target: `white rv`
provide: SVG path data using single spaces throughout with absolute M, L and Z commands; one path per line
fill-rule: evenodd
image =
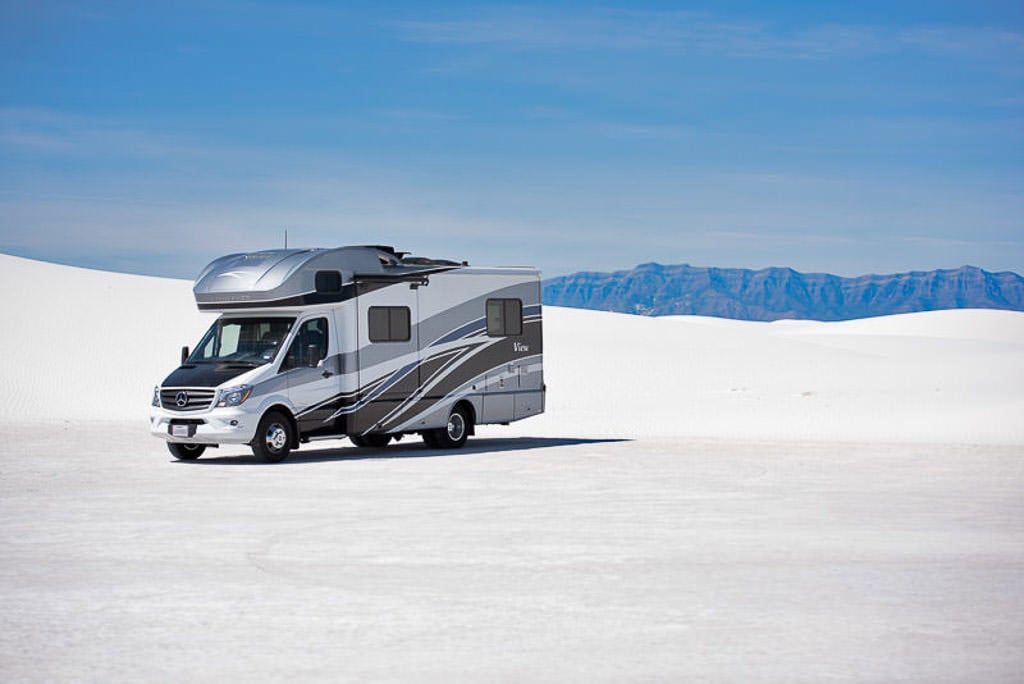
M 380 245 L 329 249 L 277 250 L 225 256 L 209 264 L 196 280 L 194 293 L 199 310 L 221 313 L 191 353 L 183 348 L 182 363 L 152 392 L 151 433 L 165 440 L 176 459 L 196 460 L 206 448 L 223 444 L 249 444 L 260 459 L 276 463 L 311 439 L 346 436 L 357 446 L 382 447 L 408 433 L 419 433 L 430 448 L 459 448 L 478 424 L 507 423 L 541 413 L 545 402 L 542 359 L 541 285 L 538 269 L 471 267 L 464 263 L 413 257 Z

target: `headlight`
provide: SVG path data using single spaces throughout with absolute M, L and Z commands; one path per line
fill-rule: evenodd
M 229 407 L 241 405 L 249 398 L 254 388 L 250 385 L 241 385 L 221 390 L 220 397 L 216 407 Z
M 152 407 L 160 407 L 160 401 L 159 386 L 155 386 L 153 390 Z

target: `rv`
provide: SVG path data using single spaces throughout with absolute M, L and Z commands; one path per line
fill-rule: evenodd
M 353 246 L 328 249 L 288 249 L 229 255 L 213 261 L 199 275 L 193 289 L 199 310 L 221 314 L 191 352 L 182 348 L 181 365 L 153 390 L 150 433 L 165 440 L 174 458 L 196 460 L 207 448 L 227 444 L 248 444 L 259 459 L 279 462 L 300 445 L 314 439 L 347 437 L 356 446 L 380 448 L 409 434 L 419 434 L 429 448 L 460 448 L 479 424 L 505 424 L 544 412 L 541 288 L 538 269 L 514 267 L 470 267 L 468 263 L 415 257 L 386 246 Z

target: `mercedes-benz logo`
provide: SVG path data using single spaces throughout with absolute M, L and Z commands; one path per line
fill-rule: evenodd
M 188 395 L 186 391 L 182 391 L 177 393 L 175 400 L 176 405 L 180 408 L 186 407 L 188 403 Z

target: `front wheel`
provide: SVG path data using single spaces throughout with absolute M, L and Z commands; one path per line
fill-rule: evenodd
M 167 446 L 170 452 L 177 460 L 190 461 L 198 459 L 206 449 L 206 445 L 198 444 L 174 443 L 168 442 Z
M 251 444 L 254 455 L 265 462 L 274 463 L 284 460 L 290 452 L 294 437 L 292 424 L 285 415 L 277 411 L 270 411 L 262 418 L 257 429 L 255 438 Z
M 465 408 L 461 406 L 456 406 L 449 416 L 446 426 L 433 431 L 434 447 L 445 449 L 458 448 L 464 446 L 471 428 L 471 420 Z

